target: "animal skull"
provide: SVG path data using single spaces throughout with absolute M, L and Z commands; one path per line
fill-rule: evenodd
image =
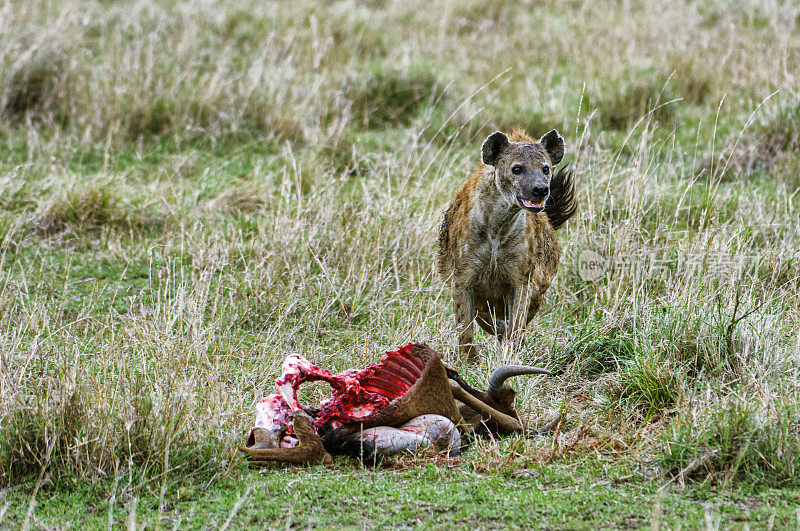
M 265 465 L 277 462 L 306 463 L 330 462 L 330 454 L 354 455 L 366 460 L 405 451 L 431 449 L 454 457 L 465 447 L 466 435 L 486 433 L 501 435 L 526 431 L 514 405 L 515 391 L 503 385 L 508 377 L 524 374 L 549 374 L 547 370 L 524 366 L 503 366 L 491 375 L 487 391 L 479 391 L 468 385 L 455 371 L 445 368 L 438 353 L 426 345 L 410 343 L 386 354 L 378 364 L 359 370 L 348 370 L 336 375 L 313 365 L 300 355 L 292 354 L 285 359 L 281 376 L 275 382 L 280 393 L 267 396 L 258 402 L 256 421 L 244 451 L 258 464 Z M 314 408 L 303 408 L 297 399 L 297 390 L 301 384 L 310 381 L 325 381 L 331 385 L 333 395 Z M 552 429 L 557 419 L 536 432 Z M 455 400 L 463 403 L 458 408 Z

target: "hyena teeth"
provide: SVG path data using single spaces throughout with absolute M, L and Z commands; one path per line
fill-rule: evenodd
M 532 202 L 527 200 L 523 200 L 523 205 L 530 208 L 537 208 L 542 207 L 543 203 L 544 202 Z

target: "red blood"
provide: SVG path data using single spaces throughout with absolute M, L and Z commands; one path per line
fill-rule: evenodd
M 321 410 L 314 422 L 315 429 L 329 423 L 336 427 L 349 422 L 364 421 L 404 394 L 420 378 L 424 362 L 411 354 L 412 344 L 410 343 L 393 351 L 387 351 L 385 356 L 378 364 L 359 370 L 348 370 L 333 376 L 329 371 L 312 365 L 304 357 L 295 354 L 287 357 L 283 365 L 283 374 L 276 380 L 276 384 L 289 407 L 295 410 L 301 408 L 297 398 L 297 390 L 302 383 L 309 381 L 326 381 L 332 386 L 332 396 L 324 401 L 319 406 Z
M 282 443 L 292 446 L 296 445 L 297 440 L 293 435 L 293 428 L 291 414 L 292 411 L 282 396 L 277 394 L 273 394 L 261 399 L 256 405 L 257 412 L 255 426 L 265 429 L 272 432 L 284 432 Z

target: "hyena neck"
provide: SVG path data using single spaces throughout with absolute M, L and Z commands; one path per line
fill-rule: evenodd
M 483 181 L 476 191 L 477 192 L 474 204 L 477 208 L 475 209 L 473 221 L 486 228 L 489 234 L 501 234 L 509 232 L 515 225 L 525 219 L 526 214 L 519 205 L 510 203 L 497 188 L 493 171 Z

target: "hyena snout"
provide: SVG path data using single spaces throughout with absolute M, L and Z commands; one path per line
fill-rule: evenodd
M 530 194 L 532 199 L 540 200 L 545 198 L 549 195 L 550 189 L 549 185 L 542 183 L 535 183 L 530 189 Z
M 518 189 L 517 195 L 517 199 L 521 207 L 529 211 L 536 213 L 543 211 L 545 206 L 545 202 L 550 198 L 550 187 L 547 182 L 540 180 L 526 183 Z

